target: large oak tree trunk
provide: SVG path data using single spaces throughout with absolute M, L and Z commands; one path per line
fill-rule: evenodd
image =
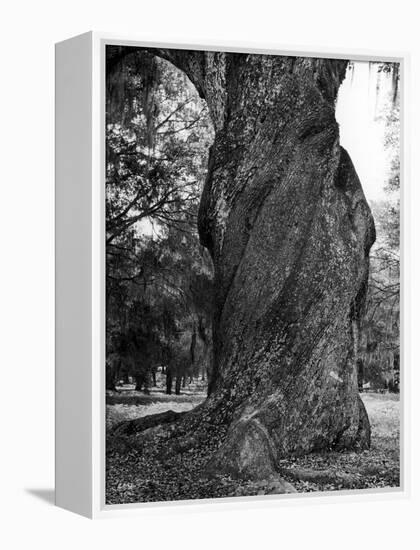
M 335 99 L 346 69 L 345 61 L 235 54 L 202 53 L 198 71 L 193 62 L 193 54 L 179 54 L 175 61 L 185 70 L 207 101 L 216 129 L 216 139 L 210 155 L 208 176 L 200 206 L 199 229 L 202 242 L 211 252 L 215 269 L 214 367 L 210 388 L 214 403 L 230 403 L 231 423 L 225 441 L 212 464 L 217 468 L 258 477 L 264 476 L 282 456 L 334 447 L 368 446 L 370 437 L 369 421 L 358 393 L 356 361 L 357 357 L 359 322 L 366 292 L 369 264 L 368 254 L 374 239 L 373 220 L 358 178 L 349 156 L 339 144 L 339 131 L 335 116 Z
M 335 116 L 335 99 L 346 70 L 346 61 L 254 55 L 172 51 L 156 52 L 185 71 L 207 102 L 216 130 L 215 141 L 210 154 L 208 175 L 201 202 L 199 216 L 200 238 L 213 257 L 215 271 L 214 362 L 209 398 L 195 416 L 228 429 L 210 462 L 210 470 L 254 478 L 264 478 L 276 471 L 278 460 L 287 455 L 332 448 L 367 447 L 370 439 L 369 420 L 358 394 L 356 361 L 357 357 L 359 323 L 366 292 L 369 264 L 369 250 L 375 238 L 373 220 L 358 178 L 349 156 L 339 143 L 339 131 Z

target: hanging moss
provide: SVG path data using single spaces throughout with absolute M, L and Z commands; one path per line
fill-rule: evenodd
M 377 71 L 377 94 L 378 90 L 379 80 L 382 75 L 388 76 L 391 80 L 391 84 L 393 107 L 396 103 L 399 91 L 400 69 L 400 63 L 392 62 L 383 62 L 379 63 Z

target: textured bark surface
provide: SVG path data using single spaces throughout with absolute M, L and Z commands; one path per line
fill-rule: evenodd
M 369 250 L 374 240 L 374 223 L 357 175 L 347 152 L 340 146 L 335 111 L 336 94 L 346 71 L 346 61 L 284 57 L 166 50 L 154 52 L 183 69 L 208 103 L 216 131 L 215 141 L 210 154 L 208 175 L 200 205 L 199 228 L 201 241 L 210 250 L 215 266 L 214 369 L 208 400 L 197 411 L 185 416 L 178 424 L 181 432 L 206 423 L 222 426 L 223 438 L 209 461 L 209 471 L 223 472 L 255 479 L 268 477 L 276 471 L 278 460 L 284 456 L 331 448 L 368 447 L 370 438 L 369 420 L 358 394 L 356 366 L 359 322 L 366 292 L 369 264 Z

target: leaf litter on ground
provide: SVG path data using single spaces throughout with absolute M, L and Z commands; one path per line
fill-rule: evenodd
M 139 434 L 123 441 L 107 440 L 106 479 L 107 504 L 244 496 L 271 494 L 276 491 L 276 484 L 271 480 L 257 482 L 233 479 L 229 476 L 221 475 L 208 478 L 199 474 L 205 466 L 211 449 L 195 446 L 180 453 L 172 452 L 169 460 L 161 461 L 160 457 L 168 454 L 166 437 L 161 437 L 158 429 L 153 429 L 148 437 L 152 437 L 153 445 L 148 445 L 147 437 Z M 372 444 L 370 450 L 358 452 L 352 451 L 312 453 L 301 457 L 286 458 L 278 464 L 281 476 L 299 492 L 334 491 L 348 489 L 367 489 L 400 486 L 399 448 L 400 416 L 399 396 L 394 394 L 379 394 L 369 393 L 361 395 L 370 419 L 372 431 Z M 157 390 L 146 396 L 132 390 L 124 395 L 123 403 L 107 398 L 112 404 L 107 404 L 107 430 L 120 422 L 170 410 L 177 412 L 190 410 L 204 400 L 205 394 L 201 387 L 198 391 L 189 389 L 179 396 L 162 394 Z M 220 440 L 224 431 L 220 428 Z

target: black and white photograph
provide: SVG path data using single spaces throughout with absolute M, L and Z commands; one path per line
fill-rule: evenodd
M 121 504 L 308 493 L 391 490 L 400 487 L 400 67 L 398 62 L 290 56 L 276 54 L 137 47 L 108 43 L 105 53 L 106 337 L 106 415 L 105 504 Z

